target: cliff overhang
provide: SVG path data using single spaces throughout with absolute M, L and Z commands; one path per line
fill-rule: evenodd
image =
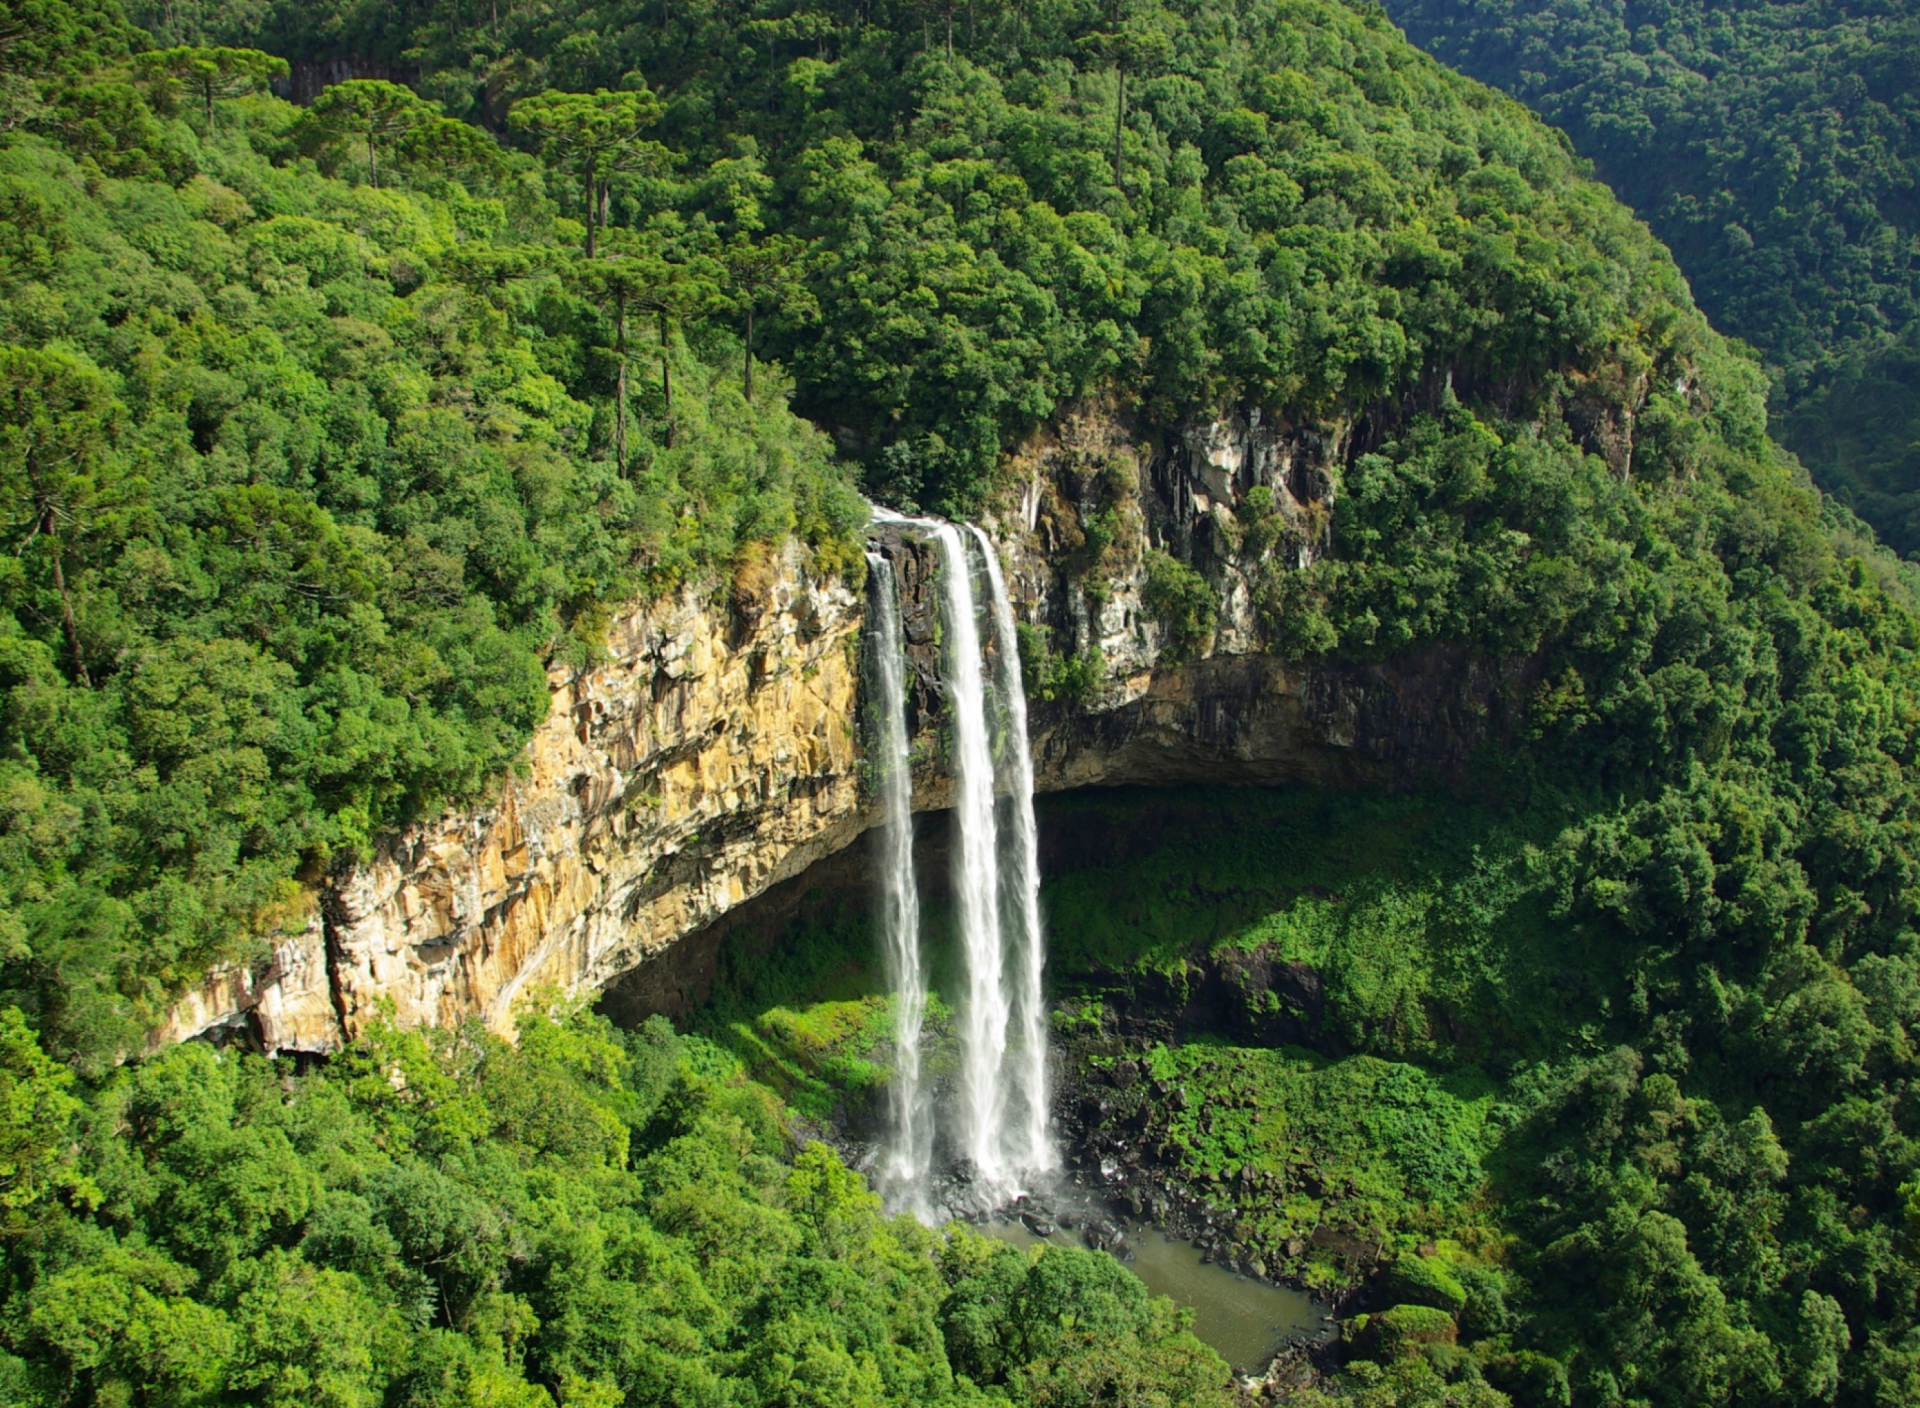
M 625 984 L 668 1011 L 685 1007 L 702 974 L 675 952 L 747 901 L 845 851 L 876 819 L 863 774 L 860 639 L 866 601 L 853 585 L 816 574 L 802 549 L 790 544 L 755 602 L 692 590 L 615 618 L 599 664 L 551 673 L 551 711 L 487 806 L 451 811 L 386 842 L 374 857 L 318 884 L 305 923 L 274 934 L 261 961 L 215 971 L 174 1005 L 153 1046 L 212 1032 L 236 1033 L 265 1050 L 327 1052 L 353 1040 L 382 1015 L 405 1025 L 453 1025 L 472 1018 L 511 1033 L 517 1008 L 537 995 L 585 996 L 652 964 L 659 980 Z M 1073 695 L 1033 703 L 1032 744 L 1039 790 L 1136 785 L 1469 786 L 1476 755 L 1504 734 L 1531 667 L 1444 645 L 1371 662 L 1294 664 L 1265 651 L 1254 602 L 1260 573 L 1309 561 L 1321 546 L 1343 445 L 1338 431 L 1294 432 L 1243 413 L 1143 443 L 1118 416 L 1083 407 L 1013 455 L 985 520 L 1034 643 L 1090 663 Z M 945 808 L 949 796 L 930 554 L 906 532 L 881 530 L 877 546 L 895 560 L 910 661 L 917 809 Z M 1198 658 L 1171 660 L 1171 628 L 1149 608 L 1148 558 L 1156 553 L 1175 557 L 1206 578 L 1218 608 Z M 1250 546 L 1234 515 L 1251 497 L 1282 526 Z

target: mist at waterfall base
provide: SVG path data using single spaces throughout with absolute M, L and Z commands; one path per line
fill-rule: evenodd
M 940 685 L 947 707 L 954 789 L 953 904 L 963 968 L 956 1020 L 957 1066 L 949 1087 L 937 1094 L 924 1086 L 926 984 L 914 867 L 906 660 L 897 577 L 884 555 L 872 553 L 872 762 L 882 815 L 878 848 L 881 929 L 894 1005 L 895 1068 L 877 1177 L 888 1205 L 934 1221 L 944 1212 L 976 1216 L 1009 1204 L 1060 1167 L 1049 1124 L 1043 934 L 1040 914 L 1038 851 L 1025 699 L 1011 603 L 992 543 L 977 529 L 877 512 L 875 518 L 932 545 L 938 565 Z M 935 1192 L 936 1159 L 944 1151 L 947 1166 Z

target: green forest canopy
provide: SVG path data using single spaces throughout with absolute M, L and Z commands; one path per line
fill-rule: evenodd
M 860 515 L 823 424 L 879 494 L 959 513 L 984 499 L 1001 452 L 1070 396 L 1105 391 L 1152 429 L 1241 400 L 1293 421 L 1349 428 L 1327 550 L 1304 572 L 1273 551 L 1257 585 L 1269 643 L 1297 659 L 1378 657 L 1446 642 L 1529 666 L 1483 780 L 1553 817 L 1541 942 L 1605 949 L 1616 981 L 1525 1053 L 1560 1093 L 1524 1179 L 1485 1192 L 1521 1263 L 1546 1268 L 1489 1354 L 1538 1355 L 1520 1401 L 1642 1402 L 1904 1402 L 1920 1391 L 1908 1193 L 1914 1156 L 1916 623 L 1900 577 L 1767 441 L 1762 369 L 1707 329 L 1668 255 L 1525 111 L 1413 51 L 1376 10 L 1314 0 L 998 8 L 175 7 L 169 48 L 265 46 L 297 61 L 350 53 L 419 71 L 419 91 L 366 79 L 303 111 L 261 93 L 255 60 L 160 56 L 110 9 L 38 0 L 7 10 L 0 159 L 0 477 L 14 537 L 0 581 L 6 695 L 0 859 L 8 1095 L 8 1371 L 48 1402 L 310 1399 L 324 1374 L 263 1285 L 405 1319 L 456 1395 L 496 1372 L 585 1400 L 607 1379 L 636 1403 L 673 1400 L 638 1369 L 531 1345 L 591 1299 L 520 1289 L 486 1249 L 467 1291 L 398 1306 L 399 1269 L 459 1265 L 456 1250 L 347 1205 L 340 1263 L 316 1211 L 329 1188 L 381 1207 L 350 1150 L 414 1148 L 435 1180 L 515 1187 L 638 1205 L 650 1175 L 625 1154 L 461 1099 L 511 1056 L 459 1043 L 349 1089 L 359 1056 L 306 1080 L 197 1051 L 111 1072 L 171 989 L 298 906 L 298 881 L 501 768 L 544 709 L 544 662 L 590 658 L 606 611 L 637 593 L 715 577 L 792 531 L 837 564 Z M 1742 1128 L 1757 1107 L 1788 1163 L 1762 1263 L 1708 1246 L 1728 1183 L 1700 1184 L 1655 1134 Z M 234 1174 L 271 1191 L 315 1158 L 309 1202 L 170 1225 L 168 1196 L 228 1159 L 204 1141 L 235 1128 L 265 1151 Z M 1019 1355 L 966 1374 L 1052 1404 L 1096 1401 L 1111 1380 L 1064 1366 L 1042 1388 Z M 1440 1355 L 1403 1401 L 1499 1402 L 1473 1345 Z M 245 1106 L 122 1118 L 123 1093 L 176 1072 Z M 782 1262 L 751 1292 L 716 1271 L 725 1354 L 763 1344 L 738 1328 L 791 1286 Z M 379 1110 L 418 1085 L 469 1134 L 428 1148 Z M 337 1401 L 433 1402 L 354 1361 Z M 938 1317 L 899 1328 L 949 1371 L 973 1361 Z M 334 1137 L 287 1132 L 308 1102 L 362 1101 Z M 30 1308 L 72 1271 L 77 1321 L 34 1325 Z M 559 1066 L 617 1112 L 620 1083 L 570 1055 Z M 707 1235 L 751 1241 L 761 1214 L 727 1205 Z M 532 1225 L 489 1207 L 485 1247 Z M 1124 1323 L 1157 1345 L 1168 1327 L 1144 1309 Z M 748 352 L 781 363 L 744 396 Z M 29 1136 L 43 1110 L 85 1137 Z M 758 1379 L 746 1402 L 808 1401 Z M 1250 502 L 1249 540 L 1275 543 Z
M 299 59 L 349 52 L 418 69 L 420 86 L 456 114 L 499 125 L 515 100 L 547 91 L 651 88 L 663 107 L 653 135 L 686 157 L 672 184 L 643 173 L 611 176 L 598 194 L 617 224 L 704 223 L 727 236 L 772 231 L 804 240 L 805 297 L 770 315 L 772 340 L 795 376 L 797 407 L 858 453 L 874 490 L 955 514 L 976 508 L 1002 450 L 1068 398 L 1112 387 L 1156 425 L 1241 400 L 1307 420 L 1350 421 L 1441 383 L 1527 406 L 1556 379 L 1583 374 L 1596 409 L 1637 406 L 1656 360 L 1685 359 L 1701 330 L 1671 263 L 1545 129 L 1520 109 L 1419 55 L 1372 8 L 1265 0 L 1254 5 L 1063 2 L 943 9 L 859 1 L 812 8 L 781 0 L 743 9 L 565 2 L 544 7 L 294 3 L 262 10 L 169 8 L 171 34 L 256 43 Z
M 1821 483 L 1854 507 L 1904 554 L 1920 553 L 1920 121 L 1920 16 L 1899 0 L 1765 0 L 1723 6 L 1696 0 L 1650 6 L 1571 0 L 1393 0 L 1388 9 L 1414 40 L 1447 62 L 1512 94 L 1569 132 L 1577 148 L 1670 247 L 1715 326 L 1758 347 L 1777 380 L 1778 430 Z
M 125 1404 L 172 1408 L 509 1408 L 778 1405 L 788 1408 L 1139 1405 L 1230 1408 L 1228 1366 L 1187 1331 L 1185 1316 L 1105 1254 L 1052 1245 L 1034 1259 L 961 1226 L 934 1233 L 907 1216 L 886 1219 L 864 1181 L 823 1144 L 791 1145 L 776 1102 L 705 1042 L 679 1041 L 661 1019 L 628 1036 L 593 1018 L 532 1016 L 514 1046 L 484 1033 L 372 1033 L 365 1047 L 309 1075 L 192 1042 L 110 1077 L 82 1106 L 10 1013 L 0 1013 L 0 1095 L 37 1102 L 63 1202 L 34 1208 L 13 1176 L 1 1171 L 0 1399 L 12 1407 Z

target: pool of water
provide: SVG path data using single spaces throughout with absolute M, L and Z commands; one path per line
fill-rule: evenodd
M 1184 1240 L 1172 1240 L 1153 1228 L 1128 1234 L 1136 1259 L 1121 1263 L 1140 1277 L 1148 1289 L 1194 1311 L 1194 1333 L 1217 1351 L 1237 1370 L 1250 1373 L 1263 1367 L 1290 1337 L 1316 1334 L 1321 1328 L 1321 1311 L 1303 1293 L 1247 1278 L 1217 1264 L 1202 1262 L 1202 1253 Z M 1039 1238 L 1018 1221 L 994 1221 L 981 1229 L 1015 1246 L 1031 1247 L 1047 1240 L 1070 1244 L 1074 1234 L 1062 1231 L 1050 1239 Z

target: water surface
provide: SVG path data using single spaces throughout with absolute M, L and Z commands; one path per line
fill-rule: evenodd
M 1185 1241 L 1171 1239 L 1151 1228 L 1128 1234 L 1136 1259 L 1121 1263 L 1138 1276 L 1150 1290 L 1194 1311 L 1194 1332 L 1239 1371 L 1250 1372 L 1263 1368 L 1291 1335 L 1318 1333 L 1321 1312 L 1304 1293 L 1244 1277 L 1221 1265 L 1201 1262 L 1201 1252 Z M 1076 1234 L 1064 1231 L 1047 1240 L 1037 1237 L 1018 1221 L 988 1223 L 982 1230 L 1010 1244 L 1026 1248 L 1048 1240 L 1071 1245 Z

